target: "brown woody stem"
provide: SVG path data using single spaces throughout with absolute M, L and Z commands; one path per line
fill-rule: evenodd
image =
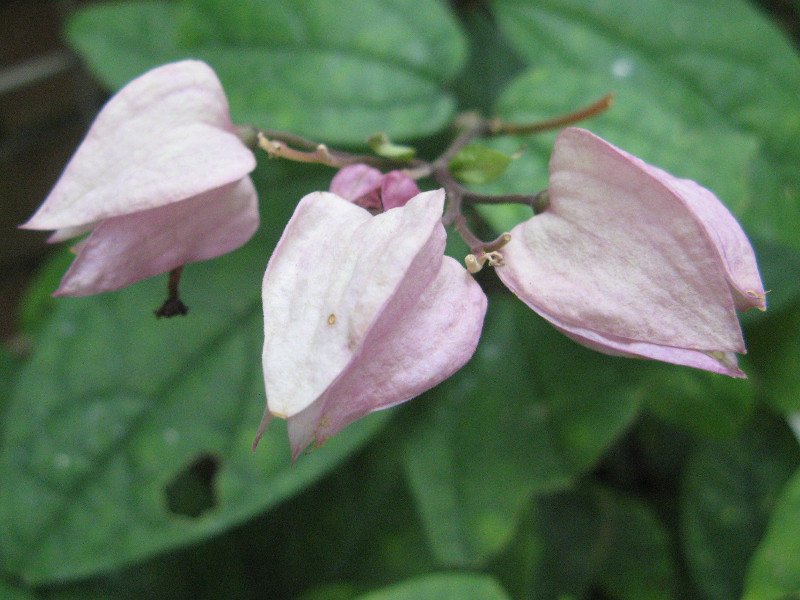
M 478 138 L 502 135 L 528 135 L 573 124 L 604 112 L 612 105 L 614 96 L 611 92 L 597 101 L 579 110 L 549 120 L 526 124 L 506 123 L 501 118 L 486 119 L 475 113 L 464 113 L 456 119 L 460 132 L 443 153 L 432 162 L 420 160 L 398 161 L 372 155 L 355 154 L 330 148 L 323 144 L 289 133 L 271 130 L 256 130 L 257 145 L 268 153 L 270 157 L 282 158 L 298 162 L 319 164 L 339 168 L 358 163 L 366 164 L 382 170 L 403 169 L 406 174 L 414 179 L 431 176 L 445 189 L 448 201 L 447 209 L 442 219 L 444 224 L 452 226 L 476 255 L 495 253 L 508 242 L 510 235 L 504 234 L 490 242 L 481 241 L 469 228 L 462 210 L 462 204 L 501 204 L 514 203 L 529 205 L 535 214 L 541 214 L 548 206 L 548 191 L 544 190 L 534 194 L 517 194 L 495 195 L 474 192 L 461 185 L 449 172 L 450 163 L 462 149 Z M 175 283 L 175 292 L 177 301 L 177 281 L 181 275 L 178 268 Z M 170 274 L 171 285 L 174 272 Z
M 592 117 L 596 116 L 609 109 L 613 103 L 614 93 L 609 93 L 597 101 L 579 110 L 551 119 L 539 122 L 527 124 L 504 123 L 500 118 L 490 120 L 490 129 L 491 135 L 529 135 L 574 124 Z

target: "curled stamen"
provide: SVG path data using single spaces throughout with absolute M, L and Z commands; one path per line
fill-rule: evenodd
M 487 261 L 490 267 L 504 266 L 504 256 L 498 251 L 492 251 L 488 252 L 482 252 L 477 255 L 475 254 L 470 254 L 465 257 L 465 262 L 467 270 L 473 274 L 479 272 L 483 267 Z
M 493 251 L 485 254 L 484 259 L 488 262 L 490 267 L 504 266 L 503 254 L 497 251 Z
M 479 272 L 487 261 L 491 267 L 504 266 L 503 255 L 498 251 L 511 241 L 511 233 L 505 232 L 493 241 L 486 243 L 481 243 L 472 247 L 473 253 L 466 256 L 465 261 L 466 267 L 469 272 L 473 274 Z

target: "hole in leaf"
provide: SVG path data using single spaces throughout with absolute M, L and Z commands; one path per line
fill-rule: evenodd
M 220 463 L 218 458 L 210 454 L 202 454 L 180 472 L 166 485 L 165 490 L 168 510 L 174 514 L 197 518 L 207 511 L 216 507 L 217 503 L 215 485 L 215 478 L 218 472 Z

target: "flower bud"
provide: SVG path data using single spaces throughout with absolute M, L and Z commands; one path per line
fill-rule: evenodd
M 419 193 L 416 182 L 402 171 L 391 171 L 385 174 L 378 170 L 365 164 L 359 163 L 343 167 L 332 179 L 329 191 L 364 208 L 378 212 L 401 206 Z

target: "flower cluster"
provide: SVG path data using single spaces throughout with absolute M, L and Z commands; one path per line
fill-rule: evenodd
M 314 192 L 301 199 L 268 263 L 263 281 L 264 333 L 263 364 L 267 406 L 255 443 L 274 416 L 287 419 L 293 458 L 312 443 L 318 445 L 363 415 L 409 400 L 452 375 L 470 359 L 478 343 L 488 300 L 471 273 L 444 253 L 446 234 L 442 219 L 446 199 L 444 189 L 422 192 L 405 170 L 385 172 L 356 161 L 343 162 L 328 192 Z M 585 130 L 568 127 L 556 138 L 544 210 L 515 227 L 479 257 L 491 256 L 498 277 L 520 299 L 573 340 L 601 352 L 660 360 L 743 378 L 735 354 L 746 351 L 735 309 L 765 308 L 765 295 L 752 248 L 735 218 L 709 190 L 647 164 Z M 155 69 L 128 84 L 107 103 L 45 203 L 23 227 L 55 230 L 51 242 L 92 232 L 75 246 L 77 256 L 55 294 L 82 295 L 108 291 L 233 250 L 247 241 L 258 227 L 256 193 L 249 176 L 256 159 L 231 122 L 224 93 L 212 69 L 199 61 L 184 61 Z M 470 272 L 478 269 L 476 257 L 471 255 Z M 330 157 L 322 145 L 315 155 Z

